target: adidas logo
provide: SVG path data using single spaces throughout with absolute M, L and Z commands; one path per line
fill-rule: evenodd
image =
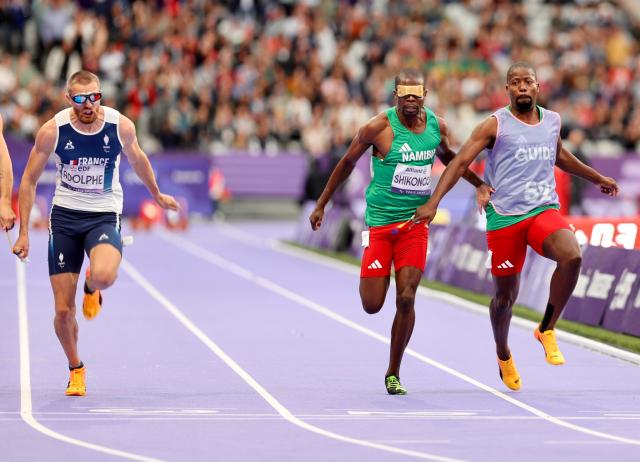
M 377 259 L 367 267 L 369 268 L 367 269 L 380 269 L 383 267 Z
M 103 233 L 99 238 L 98 241 L 108 240 L 109 239 L 108 235 L 107 235 Z
M 519 144 L 524 144 L 528 142 L 526 138 L 522 135 L 520 135 L 516 141 Z
M 504 262 L 497 266 L 497 268 L 508 269 L 508 268 L 512 268 L 515 266 L 508 260 L 504 261 Z
M 71 140 L 69 140 L 66 144 L 64 149 L 67 150 L 71 150 L 75 149 L 75 148 Z
M 407 144 L 409 143 L 404 143 L 399 149 L 400 152 L 404 152 L 407 153 L 412 151 L 412 148 Z

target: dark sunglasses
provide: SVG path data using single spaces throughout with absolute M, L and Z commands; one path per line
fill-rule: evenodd
M 96 101 L 100 101 L 102 97 L 102 93 L 100 92 L 96 92 L 98 93 L 83 94 L 73 95 L 69 95 L 73 102 L 77 104 L 84 104 L 88 99 L 91 103 L 95 103 Z

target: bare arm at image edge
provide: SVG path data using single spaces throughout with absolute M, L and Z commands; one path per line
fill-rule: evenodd
M 12 229 L 15 223 L 15 214 L 12 209 L 11 203 L 13 188 L 13 176 L 11 159 L 9 154 L 7 145 L 3 135 L 3 120 L 0 116 L 0 228 L 4 230 L 8 230 Z

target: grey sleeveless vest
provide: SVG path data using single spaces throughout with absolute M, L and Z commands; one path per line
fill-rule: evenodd
M 541 121 L 535 125 L 529 125 L 517 119 L 508 108 L 501 108 L 492 115 L 498 122 L 497 135 L 493 148 L 489 150 L 485 170 L 485 180 L 496 190 L 490 201 L 497 213 L 504 215 L 522 215 L 539 206 L 559 204 L 554 174 L 557 146 L 561 123 L 559 113 L 541 108 Z

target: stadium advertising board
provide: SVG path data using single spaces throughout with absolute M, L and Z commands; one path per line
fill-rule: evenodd
M 616 218 L 603 218 L 581 217 L 568 216 L 567 219 L 574 229 L 577 239 L 581 246 L 587 244 L 591 246 L 604 247 L 616 247 L 628 249 L 640 249 L 640 217 Z
M 617 248 L 587 247 L 583 255 L 583 264 L 577 285 L 563 314 L 562 318 L 600 327 L 613 331 L 640 336 L 640 251 Z

